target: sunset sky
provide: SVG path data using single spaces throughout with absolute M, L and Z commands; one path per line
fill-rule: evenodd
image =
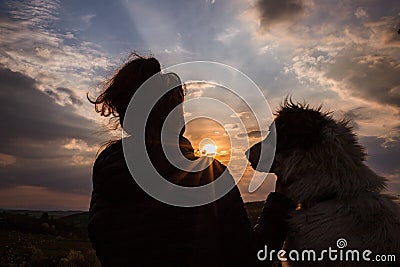
M 130 1 L 126 0 L 56 1 L 37 0 L 29 1 L 0 1 L 0 112 L 4 120 L 0 124 L 0 208 L 37 209 L 61 209 L 86 210 L 89 205 L 91 189 L 91 168 L 100 145 L 109 138 L 105 120 L 100 118 L 86 98 L 86 92 L 96 95 L 100 83 L 110 76 L 132 51 L 154 55 L 166 67 L 183 62 L 196 60 L 220 62 L 231 66 L 248 75 L 260 88 L 274 111 L 288 93 L 295 100 L 306 101 L 312 105 L 322 104 L 325 111 L 334 111 L 337 118 L 350 118 L 362 144 L 367 148 L 369 155 L 367 164 L 382 176 L 388 177 L 388 192 L 400 195 L 400 36 L 397 32 L 400 27 L 400 2 L 391 0 L 279 0 L 190 0 L 169 1 L 155 0 Z M 228 118 L 223 125 L 204 119 L 188 124 L 187 136 L 196 148 L 203 137 L 213 139 L 218 148 L 217 158 L 226 163 L 230 157 L 229 139 L 224 129 L 236 130 L 233 139 L 248 138 L 252 144 L 260 138 L 250 121 L 246 126 L 248 133 L 238 131 L 238 127 Z M 199 96 L 219 96 L 236 109 L 244 121 L 252 116 L 219 87 L 206 84 L 195 84 L 188 87 L 188 98 Z M 239 186 L 245 201 L 263 200 L 269 191 L 273 190 L 274 180 L 272 174 L 254 195 L 245 190 L 254 171 L 248 167 Z M 185 107 L 186 117 L 191 115 L 197 107 Z

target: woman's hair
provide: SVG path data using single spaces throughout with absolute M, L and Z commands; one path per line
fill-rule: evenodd
M 150 57 L 146 57 L 133 53 L 129 58 L 128 62 L 118 69 L 111 79 L 107 80 L 103 85 L 103 90 L 97 98 L 93 100 L 87 95 L 88 100 L 95 105 L 95 110 L 102 116 L 107 117 L 112 116 L 119 119 L 120 125 L 122 125 L 126 110 L 130 100 L 135 93 L 144 82 L 155 74 L 161 71 L 161 67 L 159 61 L 155 58 L 151 56 Z
M 160 73 L 161 69 L 159 61 L 153 57 L 144 57 L 135 53 L 130 56 L 130 60 L 117 70 L 113 77 L 105 82 L 103 86 L 103 90 L 97 98 L 93 100 L 87 95 L 88 100 L 95 105 L 95 109 L 101 116 L 108 117 L 119 118 L 119 122 L 122 128 L 123 126 L 124 117 L 130 100 L 143 83 L 155 74 Z M 165 120 L 170 112 L 177 106 L 183 102 L 184 98 L 184 86 L 181 85 L 181 81 L 178 75 L 174 73 L 169 73 L 165 74 L 160 74 L 167 90 L 165 93 L 151 109 L 146 126 L 146 132 L 158 135 Z M 170 82 L 173 88 L 167 87 Z M 183 121 L 183 112 L 182 119 Z

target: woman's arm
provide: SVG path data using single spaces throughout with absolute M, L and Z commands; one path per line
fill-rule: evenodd
M 286 235 L 287 228 L 286 221 L 289 210 L 294 207 L 291 200 L 284 196 L 283 194 L 274 192 L 269 195 L 264 205 L 264 207 L 257 221 L 256 226 L 252 229 L 243 201 L 237 186 L 235 186 L 232 190 L 223 197 L 217 201 L 221 237 L 223 241 L 226 255 L 230 255 L 227 261 L 227 266 L 268 266 L 272 264 L 275 259 L 271 261 L 265 260 L 259 260 L 257 256 L 258 251 L 263 250 L 266 245 L 269 251 L 272 249 L 278 251 L 282 248 Z

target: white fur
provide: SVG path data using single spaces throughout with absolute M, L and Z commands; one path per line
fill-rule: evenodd
M 345 238 L 348 244 L 347 249 L 371 250 L 375 254 L 395 254 L 397 262 L 400 266 L 400 206 L 381 192 L 385 185 L 385 179 L 377 175 L 363 163 L 365 156 L 364 149 L 358 144 L 354 134 L 344 121 L 338 122 L 334 120 L 329 116 L 321 114 L 321 118 L 326 119 L 328 123 L 323 131 L 324 137 L 323 143 L 307 150 L 295 149 L 289 153 L 277 154 L 275 158 L 275 169 L 273 170 L 284 183 L 288 182 L 287 195 L 302 204 L 302 208 L 292 212 L 289 221 L 289 231 L 285 245 L 285 250 L 296 249 L 327 249 L 331 247 L 337 250 L 336 241 L 340 238 Z M 314 266 L 379 266 L 376 262 L 369 265 L 365 263 L 328 262 L 324 263 L 319 262 Z M 263 171 L 263 161 L 262 156 L 257 169 Z M 301 266 L 301 264 L 289 263 L 289 266 Z M 313 266 L 309 261 L 303 266 Z

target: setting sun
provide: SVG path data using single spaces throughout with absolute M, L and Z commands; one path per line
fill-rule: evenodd
M 201 149 L 201 155 L 204 156 L 215 156 L 217 153 L 217 146 L 213 144 L 208 144 L 204 145 Z

